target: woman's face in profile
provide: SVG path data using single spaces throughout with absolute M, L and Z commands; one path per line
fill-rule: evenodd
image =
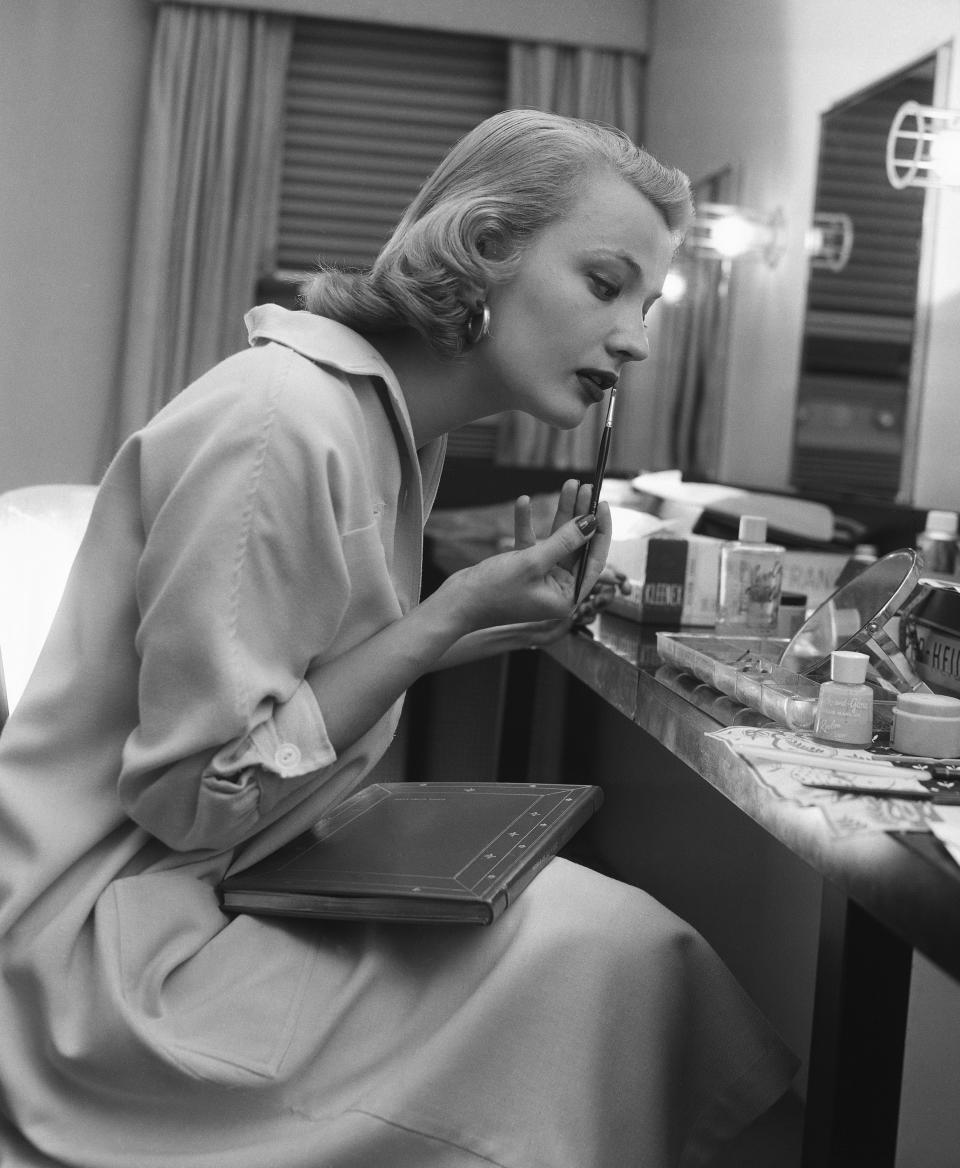
M 497 400 L 495 409 L 518 409 L 565 430 L 580 424 L 589 408 L 601 401 L 627 361 L 643 360 L 648 354 L 645 315 L 660 294 L 673 254 L 675 241 L 660 214 L 646 198 L 613 172 L 589 177 L 566 216 L 542 229 L 527 245 L 515 274 L 508 282 L 488 289 L 492 334 L 475 352 L 486 367 Z

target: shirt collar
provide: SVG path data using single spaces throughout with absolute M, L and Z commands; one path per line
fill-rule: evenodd
M 333 367 L 345 373 L 379 377 L 386 386 L 391 403 L 401 423 L 410 454 L 422 470 L 425 507 L 429 513 L 435 495 L 446 447 L 446 435 L 429 443 L 420 452 L 416 450 L 407 406 L 395 374 L 376 349 L 355 331 L 340 323 L 307 311 L 292 311 L 275 304 L 262 304 L 251 309 L 244 317 L 250 344 L 255 345 L 273 341 L 290 348 L 316 363 Z

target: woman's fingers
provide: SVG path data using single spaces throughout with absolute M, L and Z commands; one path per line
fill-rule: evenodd
M 537 542 L 532 522 L 532 504 L 529 496 L 524 495 L 517 498 L 514 505 L 514 524 L 515 548 L 533 547 Z
M 629 595 L 633 588 L 627 576 L 608 566 L 604 568 L 594 586 L 583 600 L 577 605 L 572 614 L 574 623 L 578 626 L 591 623 L 599 612 L 603 611 L 619 595 Z
M 611 532 L 609 507 L 602 503 L 596 516 L 582 514 L 564 523 L 545 539 L 538 541 L 533 527 L 530 498 L 522 495 L 516 502 L 514 513 L 516 548 L 487 559 L 455 575 L 447 582 L 450 587 L 467 587 L 459 604 L 471 610 L 475 629 L 520 621 L 562 620 L 569 622 L 573 607 L 574 573 L 584 546 L 589 545 L 585 586 L 586 591 L 593 587 L 604 565 Z M 570 487 L 563 505 L 568 507 L 580 492 Z
M 596 516 L 596 530 L 590 541 L 586 551 L 586 563 L 580 596 L 586 598 L 596 583 L 604 569 L 612 537 L 612 520 L 608 504 L 601 501 Z
M 567 479 L 561 487 L 557 508 L 551 528 L 551 534 L 558 530 L 564 523 L 568 522 L 578 514 L 578 501 L 580 485 L 577 479 Z M 586 511 L 588 506 L 583 506 L 582 511 Z

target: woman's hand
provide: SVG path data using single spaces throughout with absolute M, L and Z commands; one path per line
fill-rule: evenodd
M 609 509 L 604 503 L 586 525 L 578 508 L 589 505 L 575 481 L 564 486 L 549 536 L 539 541 L 532 527 L 529 498 L 518 499 L 514 516 L 518 546 L 451 575 L 441 586 L 413 609 L 340 655 L 310 670 L 307 677 L 322 712 L 330 741 L 337 752 L 357 740 L 418 677 L 437 667 L 503 650 L 546 643 L 568 631 L 573 621 L 575 577 L 581 550 L 589 544 L 584 586 L 589 592 L 600 577 L 609 547 L 612 525 Z
M 530 499 L 523 495 L 515 504 L 515 548 L 490 557 L 449 577 L 434 596 L 456 605 L 467 633 L 494 626 L 546 621 L 570 621 L 575 606 L 574 587 L 581 549 L 588 544 L 584 587 L 588 593 L 599 578 L 606 559 L 613 527 L 608 505 L 601 503 L 595 520 L 584 513 L 589 505 L 589 487 L 580 487 L 576 480 L 569 480 L 563 485 L 549 535 L 541 541 L 533 528 Z
M 614 598 L 619 595 L 628 596 L 633 589 L 626 575 L 608 566 L 603 571 L 591 590 L 577 606 L 573 614 L 573 625 L 579 628 L 590 624 L 601 611 L 609 605 Z

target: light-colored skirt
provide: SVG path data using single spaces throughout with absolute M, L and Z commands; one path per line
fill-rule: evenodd
M 0 1154 L 3 1168 L 439 1168 L 693 1168 L 773 1103 L 789 1085 L 797 1065 L 703 938 L 644 892 L 558 858 L 548 865 L 502 918 L 490 927 L 385 925 L 234 918 L 179 967 L 157 968 L 145 895 L 175 892 L 176 872 L 116 883 L 98 906 L 88 961 L 104 984 L 83 987 L 90 1033 L 84 1033 L 80 1013 L 50 1025 L 45 1052 L 24 1033 L 20 1067 L 4 1065 Z

